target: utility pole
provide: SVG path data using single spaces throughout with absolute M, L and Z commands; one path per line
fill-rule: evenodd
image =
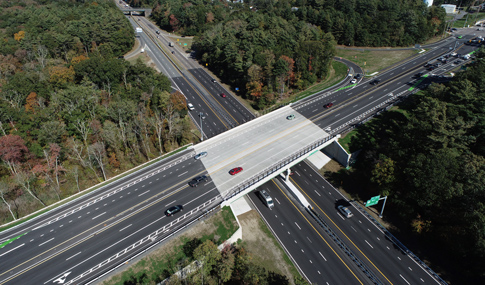
M 204 116 L 203 112 L 201 112 L 199 113 L 200 121 L 200 127 L 201 137 L 201 141 L 205 140 L 204 139 L 203 128 L 202 122 L 205 117 Z

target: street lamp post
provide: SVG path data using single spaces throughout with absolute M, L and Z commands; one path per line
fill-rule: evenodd
M 201 141 L 203 141 L 204 137 L 203 131 L 202 120 L 204 119 L 204 115 L 203 112 L 201 112 L 199 113 L 200 121 L 201 137 Z

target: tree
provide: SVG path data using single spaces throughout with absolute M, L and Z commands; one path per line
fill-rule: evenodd
M 4 203 L 5 204 L 6 204 L 11 215 L 14 220 L 18 220 L 12 211 L 10 203 L 7 202 L 6 198 L 7 194 L 9 191 L 9 185 L 3 181 L 0 181 L 0 197 Z
M 215 267 L 221 259 L 221 254 L 216 245 L 211 241 L 207 240 L 196 248 L 194 252 L 194 258 L 198 260 L 203 263 L 202 272 L 204 276 L 209 276 L 211 272 Z
M 24 140 L 20 136 L 16 135 L 8 135 L 0 137 L 0 157 L 4 163 L 6 163 L 13 176 L 18 173 L 18 166 L 25 158 L 25 157 L 29 152 L 26 146 Z
M 97 165 L 101 170 L 103 175 L 104 180 L 107 180 L 107 176 L 106 176 L 104 164 L 105 152 L 105 147 L 104 142 L 96 142 L 88 147 L 88 152 L 90 159 L 94 159 Z

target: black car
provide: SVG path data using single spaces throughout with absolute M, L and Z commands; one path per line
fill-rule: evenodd
M 201 176 L 199 176 L 192 179 L 188 184 L 192 187 L 197 187 L 198 184 L 203 181 L 207 181 L 207 176 L 203 175 Z
M 419 78 L 423 76 L 424 74 L 424 72 L 420 72 L 416 74 L 415 77 L 415 78 Z
M 178 206 L 173 206 L 168 209 L 165 211 L 165 215 L 168 217 L 174 215 L 174 214 L 179 212 L 183 210 L 183 206 L 181 205 L 176 205 Z
M 356 74 L 354 78 L 356 79 L 360 79 L 362 76 L 363 75 L 359 73 L 357 74 Z
M 381 80 L 379 79 L 375 79 L 370 82 L 371 85 L 375 85 L 379 84 Z

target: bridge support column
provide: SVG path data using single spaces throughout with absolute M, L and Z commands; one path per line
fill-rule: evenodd
M 289 181 L 289 177 L 291 174 L 292 173 L 290 168 L 289 168 L 285 171 L 284 175 L 286 183 L 287 182 Z

